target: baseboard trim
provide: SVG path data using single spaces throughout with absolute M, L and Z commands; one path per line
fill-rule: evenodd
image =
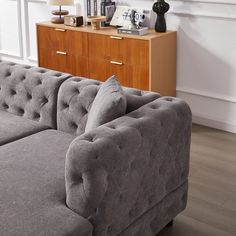
M 218 129 L 233 133 L 236 133 L 236 125 L 231 123 L 227 123 L 222 121 L 217 120 L 211 117 L 204 117 L 204 115 L 198 114 L 193 114 L 193 123 Z
M 176 89 L 177 92 L 191 94 L 196 96 L 207 97 L 207 98 L 220 100 L 226 102 L 236 103 L 236 97 L 223 95 L 222 94 L 214 93 L 207 91 L 207 92 L 195 89 L 187 88 L 178 86 Z

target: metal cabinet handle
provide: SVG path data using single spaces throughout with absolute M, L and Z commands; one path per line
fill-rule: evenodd
M 65 29 L 55 28 L 55 31 L 65 32 L 66 30 Z
M 110 36 L 111 39 L 122 40 L 123 38 L 124 37 L 114 36 Z
M 67 53 L 65 52 L 60 51 L 56 51 L 57 54 L 63 55 L 67 55 Z
M 123 65 L 123 62 L 111 61 L 109 62 L 112 64 L 119 65 Z

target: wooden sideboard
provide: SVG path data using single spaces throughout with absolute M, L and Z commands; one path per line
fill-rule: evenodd
M 71 27 L 60 24 L 54 24 L 49 22 L 37 23 L 38 58 L 39 66 L 70 73 L 74 75 L 81 76 L 104 81 L 113 74 L 117 75 L 120 82 L 123 86 L 138 88 L 144 90 L 149 90 L 159 92 L 163 95 L 176 96 L 176 32 L 170 31 L 163 33 L 157 33 L 151 30 L 148 35 L 141 36 L 117 34 L 117 29 L 109 27 L 98 30 L 92 30 L 90 26 L 76 27 Z

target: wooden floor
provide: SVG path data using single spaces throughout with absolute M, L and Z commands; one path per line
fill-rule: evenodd
M 236 135 L 218 130 L 196 125 L 194 125 L 192 131 L 191 160 L 189 184 L 189 191 L 188 204 L 186 210 L 175 219 L 173 227 L 162 230 L 157 236 L 236 236 Z

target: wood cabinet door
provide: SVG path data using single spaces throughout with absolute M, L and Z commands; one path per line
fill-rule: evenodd
M 149 88 L 149 41 L 132 39 L 114 36 L 101 35 L 97 34 L 88 34 L 89 50 L 89 74 L 90 78 L 99 80 L 104 81 L 112 75 L 116 75 L 120 82 L 123 86 L 132 87 L 148 90 Z
M 109 36 L 111 37 L 107 37 L 108 57 L 109 59 L 114 61 L 115 60 L 121 61 L 126 64 L 133 65 L 137 65 L 148 66 L 149 64 L 149 41 L 136 39 L 126 38 L 114 36 Z
M 65 50 L 66 46 L 66 39 L 68 32 L 68 31 L 64 29 L 48 27 L 44 26 L 37 26 L 37 30 L 38 48 L 40 49 L 44 49 L 57 50 L 61 51 Z
M 59 54 L 57 54 L 55 50 L 51 50 L 42 48 L 39 48 L 39 66 L 47 68 L 54 70 L 57 70 L 62 72 L 71 73 L 70 69 L 68 66 L 68 60 L 67 55 Z
M 39 66 L 64 72 L 70 73 L 74 75 L 81 76 L 88 76 L 88 58 L 87 33 L 61 29 L 59 28 L 46 27 L 42 26 L 37 26 L 38 50 Z

